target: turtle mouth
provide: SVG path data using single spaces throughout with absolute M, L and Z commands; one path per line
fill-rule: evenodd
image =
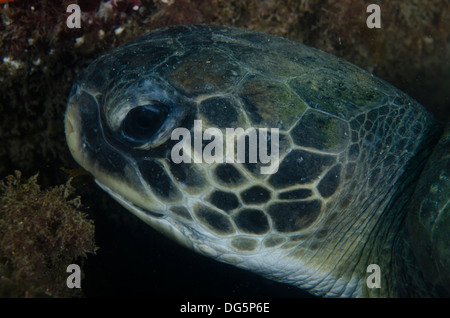
M 97 178 L 96 181 L 97 185 L 107 193 L 121 205 L 126 209 L 151 226 L 151 227 L 170 238 L 176 242 L 188 248 L 192 249 L 193 247 L 192 243 L 188 236 L 181 231 L 179 229 L 171 219 L 164 214 L 151 211 L 141 207 L 134 203 L 126 199 L 117 193 L 101 182 Z
M 134 214 L 139 216 L 141 218 L 151 217 L 156 218 L 163 218 L 165 214 L 151 211 L 147 209 L 143 208 L 132 202 L 126 199 L 117 193 L 112 190 L 107 186 L 101 182 L 97 179 L 95 180 L 98 186 L 112 197 L 120 204 L 128 210 L 133 212 Z

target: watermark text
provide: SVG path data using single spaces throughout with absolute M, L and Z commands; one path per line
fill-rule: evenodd
M 225 139 L 221 130 L 217 128 L 208 128 L 203 131 L 202 120 L 194 120 L 193 137 L 187 128 L 177 128 L 172 131 L 171 140 L 179 140 L 172 149 L 171 154 L 172 161 L 177 164 L 182 163 L 231 163 L 257 163 L 258 161 L 263 164 L 271 164 L 268 166 L 261 166 L 260 170 L 261 174 L 272 174 L 278 172 L 279 160 L 279 128 L 270 128 L 270 136 L 267 128 L 257 128 L 250 127 L 245 130 L 242 128 L 226 128 Z M 203 141 L 210 141 L 210 142 L 203 147 Z M 270 143 L 270 155 L 268 152 L 268 143 Z M 237 150 L 235 156 L 235 141 Z

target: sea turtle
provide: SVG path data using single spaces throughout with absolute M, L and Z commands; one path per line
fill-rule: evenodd
M 345 61 L 316 49 L 272 35 L 230 27 L 210 26 L 175 26 L 155 30 L 113 50 L 98 58 L 78 75 L 70 94 L 65 120 L 65 132 L 70 151 L 77 162 L 95 176 L 97 184 L 126 208 L 153 227 L 189 248 L 220 261 L 252 271 L 277 281 L 295 285 L 316 295 L 334 297 L 379 297 L 448 296 L 450 291 L 449 268 L 449 179 L 450 129 L 443 130 L 420 104 L 384 81 Z M 236 145 L 224 151 L 228 134 L 235 127 Z M 252 151 L 264 147 L 267 151 L 252 158 Z M 238 161 L 239 140 L 244 151 Z M 262 160 L 270 154 L 271 163 Z

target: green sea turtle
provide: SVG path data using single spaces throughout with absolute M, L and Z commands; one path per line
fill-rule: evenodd
M 448 296 L 450 291 L 449 268 L 449 182 L 450 132 L 448 128 L 444 132 L 421 105 L 384 81 L 349 63 L 319 50 L 275 36 L 234 28 L 214 26 L 177 26 L 155 30 L 100 57 L 78 75 L 71 92 L 65 119 L 66 138 L 73 157 L 78 163 L 95 176 L 97 183 L 116 200 L 151 226 L 191 249 L 213 258 L 260 274 L 277 281 L 295 285 L 317 295 L 333 297 L 379 297 Z M 220 150 L 230 129 L 239 127 L 246 131 L 238 135 L 244 146 L 241 160 L 237 160 L 238 140 L 235 155 Z M 263 173 L 261 168 L 268 167 L 260 152 L 254 161 L 251 150 L 262 149 L 264 144 L 270 150 L 273 170 Z M 206 162 L 202 154 L 207 148 L 215 160 Z M 196 139 L 173 133 L 179 127 Z M 251 131 L 266 132 L 255 136 Z

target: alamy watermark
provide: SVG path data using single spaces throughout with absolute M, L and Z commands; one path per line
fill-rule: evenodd
M 81 28 L 81 9 L 79 5 L 77 4 L 69 4 L 66 10 L 67 13 L 72 13 L 67 17 L 66 21 L 66 24 L 68 28 Z
M 367 27 L 371 29 L 376 28 L 381 28 L 381 10 L 379 5 L 375 4 L 371 4 L 367 7 L 366 11 L 367 13 L 371 13 L 368 17 L 366 21 L 366 23 Z
M 81 28 L 81 10 L 79 4 L 71 4 L 67 6 L 66 12 L 71 14 L 67 17 L 66 22 L 67 27 L 71 29 L 76 28 Z M 371 29 L 374 28 L 381 28 L 381 10 L 379 5 L 375 4 L 369 4 L 366 9 L 366 13 L 370 13 L 366 21 L 367 27 Z M 136 6 L 132 8 L 137 11 L 140 6 Z M 12 1 L 14 0 L 9 0 Z
M 367 277 L 366 281 L 366 284 L 368 288 L 381 288 L 381 270 L 379 265 L 377 264 L 371 264 L 367 267 L 366 272 L 368 273 L 372 273 Z
M 71 274 L 67 277 L 66 282 L 67 287 L 72 289 L 73 288 L 81 288 L 81 270 L 79 265 L 75 264 L 70 264 L 69 266 L 68 264 L 66 271 Z
M 214 163 L 246 163 L 246 155 L 248 154 L 248 163 L 257 163 L 258 161 L 263 164 L 271 164 L 268 166 L 261 166 L 260 170 L 261 174 L 273 174 L 278 171 L 279 163 L 279 128 L 270 128 L 270 138 L 267 128 L 257 128 L 250 127 L 245 130 L 242 128 L 225 128 L 225 139 L 221 130 L 217 128 L 208 128 L 203 131 L 202 120 L 194 120 L 193 137 L 187 128 L 177 128 L 172 131 L 171 140 L 179 140 L 172 149 L 171 154 L 172 161 L 177 164 L 182 163 L 200 163 L 204 162 L 209 164 Z M 207 144 L 203 149 L 203 141 L 212 140 Z M 268 152 L 268 145 L 270 139 L 270 155 Z M 235 158 L 235 140 L 236 142 L 237 153 Z M 246 145 L 248 148 L 248 153 L 246 150 Z M 245 141 L 248 137 L 248 143 Z

